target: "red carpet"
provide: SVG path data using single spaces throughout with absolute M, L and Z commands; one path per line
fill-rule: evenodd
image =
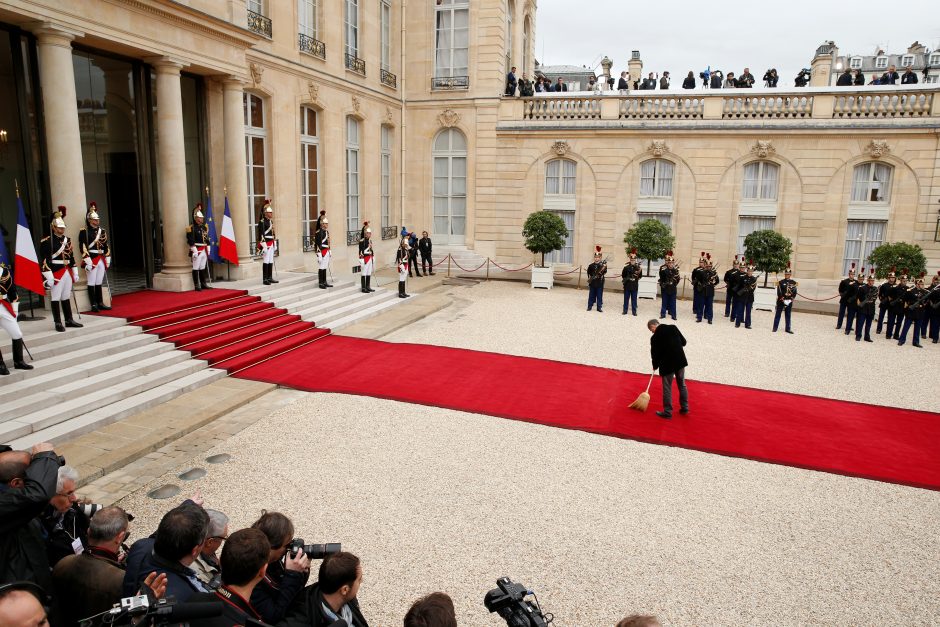
M 143 290 L 114 296 L 111 303 L 112 311 L 102 311 L 99 315 L 125 318 L 131 322 L 144 318 L 178 311 L 185 308 L 198 306 L 214 302 L 221 299 L 245 295 L 245 290 L 213 289 L 208 290 L 181 292 L 170 292 L 151 290 Z
M 689 416 L 676 415 L 670 422 L 659 418 L 652 413 L 661 407 L 661 385 L 657 376 L 650 392 L 653 401 L 645 414 L 626 408 L 646 386 L 648 375 L 560 362 L 424 345 L 398 344 L 333 336 L 240 372 L 237 376 L 313 391 L 349 393 L 430 405 L 763 461 L 932 489 L 940 489 L 940 415 L 936 414 L 702 382 L 688 382 L 692 411 Z M 421 373 L 418 379 L 403 378 L 389 365 L 407 363 L 409 372 Z

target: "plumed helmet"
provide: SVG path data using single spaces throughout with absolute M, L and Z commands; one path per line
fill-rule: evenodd
M 856 263 L 854 262 L 852 262 L 850 268 L 848 272 L 849 275 L 851 275 L 855 274 Z
M 666 262 L 670 262 L 674 261 L 673 252 L 674 251 L 670 250 L 666 252 L 665 258 L 664 258 Z
M 195 206 L 193 212 L 193 218 L 204 218 L 204 215 L 202 211 L 203 206 L 201 202 L 198 202 Z
M 633 247 L 630 252 L 629 255 L 631 259 L 635 259 L 637 256 L 637 248 L 635 247 Z
M 52 227 L 61 228 L 66 228 L 66 224 L 64 218 L 67 212 L 67 208 L 63 205 L 59 205 L 54 213 L 53 213 L 51 225 Z
M 595 247 L 594 258 L 601 257 L 602 253 L 602 248 L 600 245 L 596 245 Z
M 321 225 L 328 225 L 329 223 L 329 219 L 324 216 L 321 220 Z
M 99 220 L 100 218 L 97 212 L 97 205 L 95 201 L 90 201 L 88 209 L 86 215 L 86 221 L 91 220 Z
M 896 278 L 896 266 L 892 266 L 887 276 L 889 278 Z
M 372 234 L 372 229 L 370 228 L 366 228 L 365 231 L 366 234 L 368 235 Z
M 273 208 L 270 199 L 265 199 L 263 205 L 263 212 L 266 213 L 273 213 Z

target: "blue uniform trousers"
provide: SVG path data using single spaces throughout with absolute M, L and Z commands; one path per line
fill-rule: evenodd
M 589 295 L 587 308 L 590 312 L 596 301 L 598 311 L 602 311 L 603 303 L 603 284 L 589 285 Z
M 624 297 L 623 312 L 625 315 L 628 311 L 628 307 L 632 309 L 632 314 L 637 316 L 637 310 L 638 288 L 630 289 L 625 287 L 624 292 Z
M 776 306 L 773 327 L 775 333 L 778 329 L 779 323 L 782 313 L 784 314 L 785 324 L 785 331 L 791 331 L 791 324 L 792 302 L 788 305 L 784 305 L 783 301 L 777 301 Z
M 673 293 L 661 293 L 661 309 L 660 318 L 665 317 L 668 313 L 673 320 L 676 320 L 676 305 L 677 295 L 674 291 Z
M 745 302 L 743 298 L 740 298 L 735 301 L 736 308 L 734 316 L 735 323 L 735 327 L 739 327 L 743 321 L 746 327 L 750 328 L 751 322 L 752 302 Z

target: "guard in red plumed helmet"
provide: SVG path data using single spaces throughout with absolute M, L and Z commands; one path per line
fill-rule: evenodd
M 898 342 L 898 346 L 903 346 L 906 342 L 908 332 L 913 325 L 912 346 L 922 348 L 920 342 L 922 323 L 926 314 L 928 292 L 925 288 L 924 273 L 921 273 L 915 280 L 913 287 L 905 290 L 903 298 L 904 302 L 904 321 Z
M 273 276 L 273 271 L 277 249 L 277 240 L 274 222 L 274 214 L 271 199 L 265 199 L 263 203 L 262 212 L 257 224 L 257 245 L 262 255 L 262 264 L 263 284 L 267 285 L 279 283 Z
M 103 295 L 103 285 L 107 270 L 110 266 L 110 243 L 107 232 L 100 225 L 100 218 L 96 202 L 92 200 L 86 214 L 86 226 L 79 233 L 79 246 L 86 274 L 89 298 L 92 312 L 112 309 L 104 304 Z
M 78 270 L 75 266 L 72 240 L 66 234 L 66 224 L 64 220 L 66 213 L 66 206 L 59 206 L 53 214 L 49 235 L 43 238 L 40 243 L 40 259 L 42 271 L 47 286 L 50 290 L 50 300 L 56 332 L 65 332 L 66 327 L 80 329 L 83 325 L 73 319 L 71 306 L 72 288 L 74 283 L 78 281 Z
M 628 309 L 632 310 L 632 315 L 637 316 L 638 285 L 643 272 L 637 258 L 637 248 L 632 248 L 629 253 L 629 258 L 623 269 L 621 274 L 624 291 L 623 315 L 627 315 Z
M 892 266 L 889 271 L 885 282 L 880 285 L 878 290 L 879 308 L 878 322 L 876 330 L 876 334 L 881 335 L 887 315 L 888 320 L 888 329 L 887 336 L 890 340 L 894 328 L 895 316 L 892 312 L 892 299 L 895 298 L 895 291 L 897 284 L 896 266 Z
M 208 226 L 205 222 L 205 217 L 202 210 L 204 205 L 200 202 L 195 205 L 193 212 L 193 224 L 187 227 L 187 242 L 189 246 L 192 260 L 192 275 L 195 290 L 210 289 L 209 280 L 208 261 L 211 243 L 209 236 Z
M 602 258 L 602 249 L 600 245 L 596 245 L 594 254 L 593 261 L 587 268 L 589 291 L 587 310 L 591 311 L 596 301 L 598 313 L 603 311 L 603 293 L 605 277 L 607 270 L 607 261 Z
M 784 273 L 786 278 L 777 282 L 776 289 L 776 304 L 773 328 L 773 332 L 777 332 L 782 313 L 785 319 L 785 332 L 789 334 L 793 334 L 791 323 L 791 316 L 793 303 L 798 293 L 798 282 L 792 278 L 792 268 L 791 263 L 789 260 Z
M 845 334 L 847 335 L 851 332 L 855 315 L 855 298 L 858 287 L 856 280 L 856 263 L 852 262 L 848 271 L 847 277 L 840 282 L 838 290 L 840 296 L 836 330 L 841 329 L 844 319 L 846 323 Z
M 725 311 L 724 316 L 734 323 L 734 302 L 737 278 L 740 276 L 738 268 L 738 255 L 735 255 L 734 261 L 729 269 L 724 273 L 723 280 L 725 287 Z
M 745 267 L 745 273 L 738 278 L 735 299 L 735 327 L 739 328 L 743 322 L 746 329 L 751 329 L 751 317 L 752 309 L 755 297 L 755 291 L 757 284 L 757 278 L 754 274 L 755 267 L 752 260 L 747 260 Z
M 705 278 L 707 271 L 708 260 L 706 251 L 701 251 L 697 267 L 693 269 L 689 278 L 693 289 L 693 314 L 695 315 L 697 323 L 701 323 L 704 313 L 704 296 L 706 283 Z
M 878 288 L 875 284 L 875 269 L 871 267 L 866 277 L 864 267 L 857 278 L 862 283 L 859 287 L 856 296 L 855 341 L 861 341 L 863 334 L 865 342 L 871 342 L 870 329 L 875 316 L 876 304 L 878 296 Z
M 680 279 L 678 267 L 676 267 L 673 251 L 669 250 L 666 254 L 665 259 L 665 263 L 659 268 L 659 283 L 661 295 L 661 306 L 660 319 L 666 318 L 667 313 L 673 320 L 677 320 L 676 307 L 677 289 Z

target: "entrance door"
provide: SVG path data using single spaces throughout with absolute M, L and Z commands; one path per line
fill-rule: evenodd
M 446 245 L 464 245 L 466 241 L 466 195 L 467 157 L 466 140 L 462 132 L 457 129 L 452 128 L 442 130 L 435 139 L 433 147 L 433 188 L 432 193 L 433 225 L 434 242 Z M 414 230 L 422 230 L 416 226 Z

